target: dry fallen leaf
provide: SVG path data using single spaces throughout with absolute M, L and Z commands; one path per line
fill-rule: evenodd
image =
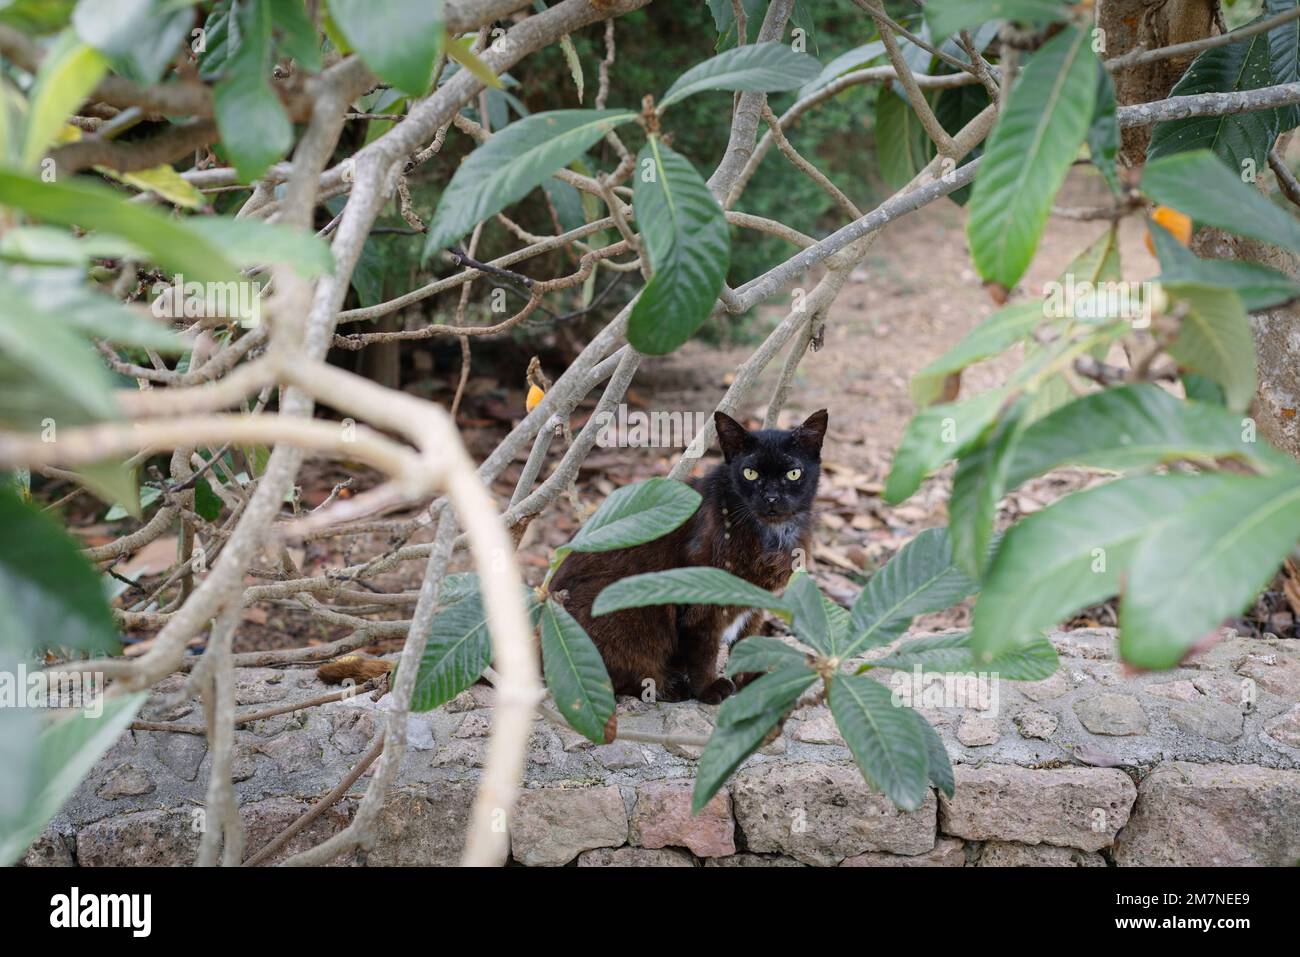
M 146 545 L 124 562 L 114 568 L 117 573 L 131 579 L 136 579 L 164 572 L 176 563 L 178 542 L 176 536 L 164 536 Z

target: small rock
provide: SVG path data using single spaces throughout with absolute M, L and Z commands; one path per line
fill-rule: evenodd
M 1169 711 L 1169 717 L 1183 731 L 1226 744 L 1234 742 L 1241 736 L 1244 725 L 1244 715 L 1240 709 L 1229 704 L 1209 698 L 1203 698 L 1197 702 L 1172 702 Z
M 617 740 L 609 744 L 592 748 L 592 754 L 599 763 L 604 767 L 611 770 L 624 770 L 646 766 L 648 762 L 639 745 L 634 742 Z
M 977 866 L 984 867 L 1106 867 L 1106 861 L 1099 853 L 1068 847 L 1060 847 L 1046 844 L 1032 845 L 1011 842 L 989 841 L 984 843 Z
M 256 744 L 257 750 L 271 759 L 283 773 L 288 774 L 311 769 L 319 766 L 323 752 L 319 738 L 314 733 L 307 731 L 292 731 Z
M 180 779 L 191 783 L 197 779 L 199 769 L 207 753 L 206 740 L 203 736 L 180 733 L 160 732 L 154 733 L 144 732 L 156 737 L 156 753 L 159 761 Z
M 780 855 L 771 855 L 748 853 L 741 853 L 727 857 L 706 859 L 703 863 L 707 867 L 805 867 L 808 866 L 792 858 Z
M 338 708 L 329 713 L 334 730 L 330 741 L 343 754 L 359 754 L 369 748 L 377 731 L 377 723 L 373 712 L 356 708 Z
M 1239 675 L 1251 678 L 1265 691 L 1284 697 L 1293 697 L 1300 688 L 1300 657 L 1276 655 L 1271 665 L 1264 656 L 1250 657 L 1236 670 Z
M 433 766 L 440 767 L 483 768 L 486 758 L 486 743 L 484 739 L 452 739 L 433 756 Z
M 691 706 L 676 706 L 669 709 L 664 726 L 664 733 L 671 735 L 689 735 L 707 738 L 713 733 L 713 723 L 701 710 Z M 673 743 L 666 745 L 666 749 L 670 754 L 696 761 L 704 749 L 698 746 Z
M 111 771 L 96 793 L 99 797 L 106 800 L 114 800 L 124 797 L 138 796 L 153 793 L 156 785 L 151 775 L 145 770 L 128 765 L 122 765 Z
M 724 787 L 696 814 L 691 811 L 693 781 L 655 781 L 641 784 L 637 790 L 637 797 L 631 820 L 631 844 L 649 848 L 676 846 L 688 848 L 695 856 L 704 858 L 727 856 L 735 853 L 734 824 L 730 794 Z
M 793 733 L 794 740 L 801 742 L 822 745 L 832 745 L 845 746 L 845 743 L 829 711 L 825 709 L 818 709 L 810 718 L 800 723 Z
M 1107 628 L 1086 628 L 1063 632 L 1054 632 L 1049 637 L 1061 657 L 1100 660 L 1109 660 L 1114 658 L 1116 643 L 1116 630 Z
M 654 849 L 637 847 L 621 847 L 617 848 L 599 848 L 582 852 L 577 856 L 577 867 L 694 867 L 697 863 L 688 852 L 675 848 Z
M 995 744 L 1000 738 L 1000 734 L 996 720 L 986 717 L 968 714 L 962 718 L 956 732 L 957 739 L 963 745 L 969 747 L 985 746 Z
M 1131 694 L 1113 693 L 1101 693 L 1075 702 L 1073 708 L 1080 721 L 1087 730 L 1097 735 L 1120 736 L 1146 734 L 1148 727 L 1148 719 L 1138 699 Z
M 1285 745 L 1292 748 L 1300 748 L 1300 705 L 1295 705 L 1290 710 L 1266 723 L 1265 730 L 1272 738 Z
M 450 713 L 458 713 L 491 707 L 495 699 L 495 691 L 491 686 L 483 684 L 475 684 L 459 694 L 443 706 L 444 710 Z
M 1058 670 L 1050 677 L 1041 681 L 1018 683 L 1017 687 L 1025 697 L 1032 701 L 1037 702 L 1058 698 L 1070 691 L 1072 686 L 1070 681 L 1062 670 Z
M 1183 679 L 1174 681 L 1150 683 L 1144 686 L 1142 690 L 1147 694 L 1171 700 L 1187 702 L 1199 700 L 1202 696 L 1192 681 Z
M 510 824 L 511 848 L 515 859 L 528 866 L 564 865 L 583 851 L 603 847 L 616 847 L 628 842 L 628 821 L 624 803 L 618 787 L 563 788 L 550 787 L 523 791 Z
M 1036 709 L 1022 712 L 1016 715 L 1013 720 L 1022 737 L 1032 739 L 1049 740 L 1056 730 L 1058 725 L 1058 720 L 1056 716 L 1048 712 Z
M 473 783 L 464 784 L 441 782 L 422 790 L 400 790 L 388 796 L 377 818 L 375 826 L 376 841 L 366 857 L 367 866 L 452 866 L 459 862 L 476 789 Z
M 468 712 L 464 717 L 454 734 L 455 738 L 463 738 L 484 737 L 488 735 L 490 730 L 490 717 L 488 713 L 482 712 Z

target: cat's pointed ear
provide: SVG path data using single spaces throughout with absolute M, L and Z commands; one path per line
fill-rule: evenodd
M 715 411 L 714 420 L 718 436 L 719 444 L 724 456 L 724 461 L 729 461 L 736 455 L 745 450 L 752 441 L 752 437 L 747 429 L 741 424 L 721 411 Z
M 800 425 L 793 430 L 793 436 L 796 442 L 810 455 L 819 457 L 828 424 L 828 411 L 824 409 L 813 413 Z

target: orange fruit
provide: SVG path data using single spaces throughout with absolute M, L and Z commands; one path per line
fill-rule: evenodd
M 1156 207 L 1152 214 L 1152 218 L 1158 224 L 1170 232 L 1182 245 L 1187 246 L 1190 241 L 1192 233 L 1192 221 L 1188 216 L 1170 207 L 1161 205 Z M 1153 256 L 1156 254 L 1149 227 L 1145 235 L 1145 243 L 1148 250 Z
M 545 394 L 541 388 L 534 384 L 530 384 L 525 403 L 527 412 L 531 412 L 542 400 Z

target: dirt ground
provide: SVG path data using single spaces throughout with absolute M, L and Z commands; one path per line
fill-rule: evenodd
M 945 524 L 951 465 L 930 479 L 906 502 L 890 507 L 879 498 L 895 449 L 915 409 L 909 393 L 909 378 L 998 308 L 976 278 L 965 239 L 963 210 L 945 199 L 886 227 L 829 312 L 823 348 L 804 357 L 780 424 L 787 428 L 818 408 L 830 409 L 830 425 L 823 453 L 824 473 L 816 504 L 818 518 L 812 570 L 830 597 L 849 605 L 867 577 L 922 528 Z M 680 449 L 598 448 L 582 467 L 577 486 L 578 508 L 563 498 L 530 527 L 518 553 L 529 583 L 540 581 L 554 548 L 569 539 L 588 513 L 615 487 L 668 472 Z M 718 347 L 694 340 L 669 357 L 644 361 L 627 398 L 629 409 L 708 414 L 753 346 Z M 475 367 L 460 420 L 472 454 L 482 458 L 523 414 L 523 382 L 505 386 Z M 347 630 L 320 624 L 286 603 L 248 608 L 237 651 L 329 641 Z M 1053 217 L 1033 263 L 1014 296 L 1019 299 L 1035 296 L 1108 226 Z M 1030 482 L 1004 500 L 998 523 L 1005 524 L 1101 477 L 1083 470 L 1066 469 Z M 312 543 L 297 556 L 305 573 L 318 574 L 386 550 L 383 537 Z M 1144 247 L 1142 222 L 1130 216 L 1121 227 L 1121 260 L 1125 280 L 1143 280 L 1158 274 L 1158 265 Z M 1018 350 L 970 369 L 962 379 L 962 399 L 1000 384 L 1019 363 Z M 344 464 L 317 464 L 303 471 L 303 499 L 313 505 L 350 474 Z M 1063 205 L 1094 205 L 1105 201 L 1098 176 L 1077 166 L 1059 201 Z M 742 410 L 749 426 L 760 425 L 784 356 L 772 362 Z M 423 565 L 414 561 L 375 582 L 386 591 L 416 588 Z M 959 626 L 969 621 L 969 608 L 961 606 L 923 620 L 928 627 Z M 522 467 L 522 454 L 492 489 L 502 503 L 507 502 Z M 760 309 L 760 334 L 786 314 L 783 301 Z M 1103 606 L 1085 611 L 1080 621 L 1113 625 L 1113 607 Z M 573 416 L 575 430 L 587 419 L 597 392 Z M 376 477 L 357 474 L 356 489 L 368 487 Z M 564 445 L 557 441 L 549 464 L 558 460 Z M 429 540 L 427 529 L 411 541 Z M 712 453 L 699 469 L 718 460 Z M 815 275 L 800 284 L 811 289 Z

